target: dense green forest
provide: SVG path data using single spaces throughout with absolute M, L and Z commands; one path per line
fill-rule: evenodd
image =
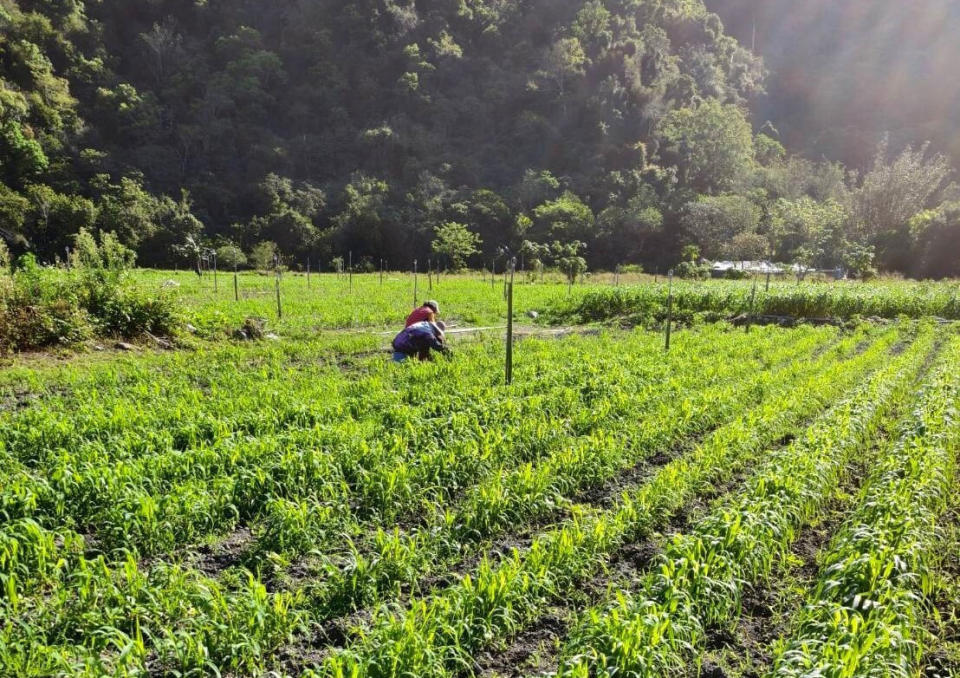
M 326 265 L 340 256 L 406 268 L 413 258 L 442 257 L 443 265 L 480 264 L 514 253 L 552 265 L 584 256 L 594 268 L 641 263 L 648 271 L 698 258 L 770 259 L 862 273 L 877 269 L 934 277 L 960 274 L 960 195 L 951 182 L 951 163 L 935 150 L 867 127 L 870 153 L 863 166 L 846 166 L 768 125 L 752 124 L 750 111 L 778 91 L 777 76 L 699 0 L 279 0 L 269 3 L 246 0 L 0 0 L 0 231 L 17 252 L 30 249 L 45 262 L 63 257 L 79 229 L 114 233 L 146 265 L 168 265 L 207 246 L 262 256 L 274 247 L 294 266 L 309 257 Z M 813 105 L 799 96 L 789 106 Z

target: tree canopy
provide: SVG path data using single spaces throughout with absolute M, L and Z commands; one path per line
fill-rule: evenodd
M 914 235 L 920 222 L 935 224 L 937 233 L 955 224 L 945 203 L 955 200 L 947 160 L 919 142 L 911 147 L 873 140 L 873 162 L 849 170 L 831 160 L 809 160 L 773 126 L 751 127 L 750 109 L 775 82 L 759 57 L 727 33 L 702 0 L 507 0 L 500 2 L 417 0 L 310 0 L 132 3 L 125 0 L 0 0 L 0 235 L 15 252 L 32 251 L 44 262 L 62 258 L 79 229 L 113 233 L 147 265 L 169 265 L 188 239 L 210 249 L 262 254 L 272 247 L 289 263 L 367 257 L 401 267 L 428 256 L 435 241 L 459 223 L 480 241 L 453 264 L 478 265 L 505 252 L 517 256 L 525 242 L 545 246 L 579 243 L 575 255 L 596 268 L 636 262 L 650 269 L 675 264 L 688 244 L 708 256 L 747 256 L 765 252 L 788 259 L 840 260 L 838 242 L 875 254 L 874 265 L 917 275 L 944 274 L 941 262 L 927 270 L 930 242 Z

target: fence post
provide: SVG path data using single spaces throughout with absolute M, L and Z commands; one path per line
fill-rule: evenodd
M 383 286 L 384 268 L 384 261 L 381 257 L 380 262 L 380 284 L 381 288 Z
M 747 320 L 746 325 L 746 333 L 750 333 L 751 329 L 751 325 L 754 317 L 754 306 L 757 287 L 757 279 L 756 275 L 754 277 Z
M 238 302 L 239 300 L 239 285 L 238 281 L 237 264 L 235 260 L 234 267 L 234 283 L 235 301 Z
M 433 282 L 433 278 L 432 259 L 428 259 L 428 285 L 429 285 L 428 289 L 432 292 Z
M 217 256 L 216 251 L 213 251 L 212 254 L 213 263 L 214 283 L 214 288 L 215 294 L 218 293 L 218 279 Z
M 276 296 L 278 320 L 282 318 L 281 286 L 281 276 L 279 260 L 279 255 L 275 255 L 275 272 L 276 280 L 275 284 L 276 288 Z
M 352 250 L 349 253 L 349 270 L 348 274 L 349 278 L 349 289 L 352 293 L 353 283 L 353 277 L 352 254 Z
M 616 266 L 615 273 L 615 287 L 619 287 L 620 281 L 620 272 L 621 268 L 619 264 Z
M 508 386 L 512 384 L 513 374 L 513 344 L 514 340 L 513 331 L 513 292 L 515 265 L 517 265 L 514 258 L 509 265 L 509 281 L 507 284 L 507 314 L 506 361 L 505 369 L 506 371 L 506 383 Z
M 311 258 L 307 257 L 306 264 L 306 270 L 307 284 L 308 290 L 311 286 L 311 268 L 310 259 Z
M 672 293 L 673 273 L 673 269 L 670 269 L 668 273 L 668 302 L 667 319 L 665 341 L 665 351 L 670 351 L 672 319 L 673 299 Z
M 768 270 L 766 275 L 766 279 L 765 292 L 769 292 L 770 285 L 771 279 L 771 272 Z
M 413 262 L 414 282 L 414 293 L 413 291 L 414 301 L 413 308 L 418 308 L 418 289 L 417 266 L 417 261 L 415 258 Z
M 491 262 L 491 289 L 495 289 L 495 282 L 496 278 L 495 269 L 495 258 Z

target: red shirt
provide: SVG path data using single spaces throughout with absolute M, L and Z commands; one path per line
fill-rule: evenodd
M 422 307 L 415 309 L 406 319 L 405 327 L 409 327 L 414 324 L 421 322 L 433 320 L 434 313 L 433 309 L 427 306 L 422 306 Z

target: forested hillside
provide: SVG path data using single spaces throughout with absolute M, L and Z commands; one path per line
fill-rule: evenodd
M 62 254 L 80 228 L 115 232 L 144 265 L 169 265 L 179 255 L 232 243 L 261 255 L 275 244 L 291 264 L 353 254 L 356 261 L 385 259 L 396 268 L 440 253 L 445 265 L 480 264 L 507 251 L 554 265 L 584 256 L 596 268 L 637 262 L 649 269 L 675 265 L 683 258 L 771 258 L 862 273 L 875 267 L 931 276 L 958 274 L 957 263 L 942 252 L 960 241 L 960 205 L 954 204 L 948 162 L 925 148 L 880 147 L 868 173 L 851 175 L 839 164 L 789 154 L 770 128 L 752 130 L 747 106 L 770 87 L 762 61 L 728 34 L 700 0 L 302 0 L 254 1 L 0 0 L 0 228 L 17 251 L 29 249 L 48 262 Z
M 893 144 L 918 144 L 928 140 L 951 157 L 955 165 L 960 161 L 960 81 L 955 76 L 956 63 L 960 60 L 960 43 L 954 38 L 960 31 L 960 4 L 949 0 L 911 0 L 907 2 L 879 2 L 875 0 L 707 0 L 708 7 L 720 15 L 729 32 L 763 57 L 770 72 L 765 95 L 754 100 L 755 121 L 772 121 L 788 145 L 816 157 L 823 156 L 857 166 L 869 164 L 878 138 L 889 132 Z

